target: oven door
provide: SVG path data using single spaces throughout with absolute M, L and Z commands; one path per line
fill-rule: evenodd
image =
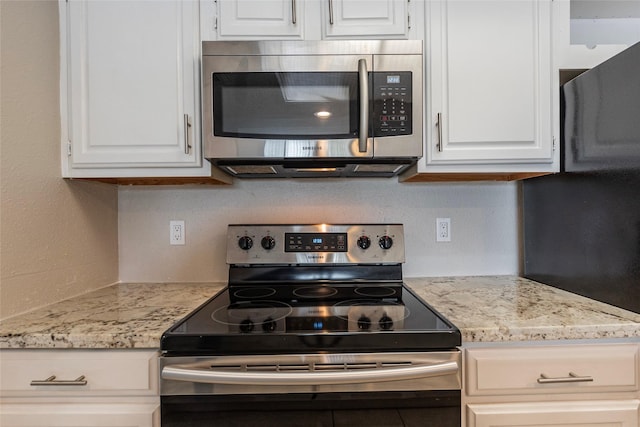
M 373 156 L 372 126 L 369 122 L 372 91 L 369 76 L 373 63 L 373 55 L 327 55 L 311 56 L 261 55 L 257 56 L 203 56 L 203 130 L 205 157 L 215 159 L 308 158 L 368 158 Z
M 460 355 L 458 351 L 444 352 L 410 353 L 289 355 L 265 356 L 183 357 L 162 357 L 161 362 L 161 414 L 163 426 L 207 426 L 215 419 L 215 426 L 354 426 L 358 425 L 421 426 L 428 420 L 439 426 L 460 426 L 460 392 L 461 386 Z

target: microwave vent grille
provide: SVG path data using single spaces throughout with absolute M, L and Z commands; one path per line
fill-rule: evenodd
M 399 165 L 397 164 L 361 164 L 354 167 L 354 172 L 359 173 L 395 173 L 405 166 L 404 164 Z
M 277 174 L 276 170 L 273 166 L 269 165 L 236 165 L 234 166 L 224 166 L 227 170 L 235 175 L 254 174 Z

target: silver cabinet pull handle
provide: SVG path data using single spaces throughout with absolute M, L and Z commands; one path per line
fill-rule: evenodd
M 456 362 L 446 362 L 441 364 L 413 366 L 389 369 L 365 369 L 348 372 L 304 372 L 296 373 L 288 372 L 284 373 L 278 372 L 271 373 L 267 372 L 234 372 L 176 366 L 165 366 L 161 372 L 161 378 L 168 380 L 172 380 L 216 384 L 255 385 L 317 385 L 340 384 L 353 384 L 371 382 L 401 380 L 448 375 L 457 373 L 459 368 Z
M 544 374 L 540 374 L 540 377 L 536 380 L 539 384 L 562 383 L 592 382 L 594 379 L 590 376 L 580 376 L 572 372 L 569 372 L 568 377 L 549 377 Z
M 368 112 L 369 104 L 368 73 L 366 59 L 360 59 L 358 62 L 359 84 L 360 94 L 360 116 L 359 139 L 359 152 L 363 153 L 367 151 L 368 126 L 369 110 Z
M 441 113 L 437 113 L 437 120 L 436 124 L 437 130 L 437 138 L 438 136 L 437 143 L 437 147 L 439 152 L 443 152 L 442 140 L 441 119 Z
M 32 380 L 30 384 L 32 386 L 83 386 L 87 385 L 87 381 L 84 375 L 82 375 L 74 380 L 56 380 L 56 376 L 51 376 L 44 380 Z
M 292 24 L 294 24 L 294 26 L 297 22 L 296 1 L 297 0 L 291 0 L 292 10 Z
M 185 143 L 185 154 L 189 154 L 192 147 L 191 148 L 190 135 L 190 129 L 192 125 L 191 124 L 190 119 L 188 114 L 184 114 L 184 121 Z
M 333 2 L 332 0 L 328 0 L 329 6 L 329 21 L 330 25 L 333 25 L 334 23 L 333 4 Z

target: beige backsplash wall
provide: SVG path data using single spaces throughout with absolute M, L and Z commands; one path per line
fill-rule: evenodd
M 314 223 L 395 222 L 404 224 L 407 258 L 404 271 L 406 277 L 456 275 L 518 274 L 519 265 L 517 183 L 429 184 L 401 184 L 393 179 L 318 180 L 239 180 L 231 187 L 196 187 L 186 188 L 120 187 L 119 194 L 120 276 L 123 282 L 150 281 L 224 281 L 228 278 L 225 261 L 226 227 L 228 223 Z M 169 246 L 169 221 L 174 219 L 185 220 L 186 246 Z M 450 217 L 452 227 L 452 241 L 448 243 L 435 243 L 435 217 Z
M 5 318 L 116 282 L 118 278 L 117 188 L 109 185 L 66 181 L 60 178 L 59 48 L 58 25 L 58 6 L 56 1 L 13 1 L 1 0 L 0 5 L 1 74 L 0 169 L 0 320 Z

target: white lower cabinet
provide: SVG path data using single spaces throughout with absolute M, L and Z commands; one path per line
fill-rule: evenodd
M 577 402 L 527 403 L 493 404 L 472 404 L 467 406 L 467 427 L 480 427 L 551 426 L 558 427 L 562 426 L 619 427 L 638 427 L 638 413 L 640 401 L 635 400 L 627 401 L 599 401 Z
M 465 352 L 465 378 L 463 398 L 463 415 L 466 427 L 535 426 L 599 426 L 636 427 L 640 426 L 640 356 L 640 345 L 633 343 L 511 346 L 501 345 L 468 348 Z
M 0 360 L 0 424 L 4 427 L 61 426 L 140 427 L 155 427 L 160 425 L 160 410 L 158 390 L 157 352 L 150 350 L 3 350 Z
M 122 404 L 56 403 L 52 404 L 46 403 L 21 403 L 16 404 L 2 404 L 0 407 L 2 411 L 0 418 L 2 427 L 39 427 L 43 426 L 60 427 L 82 427 L 86 426 L 105 427 L 146 427 L 159 426 L 159 421 L 153 421 L 159 417 L 158 404 Z

